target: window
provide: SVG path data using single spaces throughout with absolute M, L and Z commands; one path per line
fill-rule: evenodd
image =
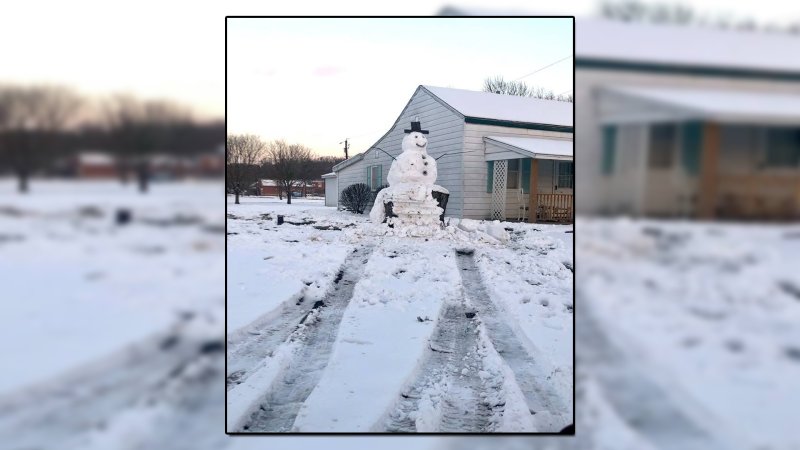
M 655 125 L 650 128 L 650 138 L 649 167 L 655 169 L 668 169 L 672 167 L 674 162 L 675 156 L 676 141 L 677 129 L 675 125 L 669 124 L 667 125 Z
M 372 191 L 376 191 L 382 184 L 382 165 L 375 165 L 367 167 L 367 183 Z
M 574 188 L 574 162 L 558 162 L 557 164 L 558 176 L 557 181 L 558 179 L 557 187 L 562 189 L 569 188 L 571 189 Z
M 602 174 L 607 175 L 611 175 L 613 172 L 615 160 L 616 137 L 617 131 L 616 127 L 610 126 L 605 126 L 603 129 L 603 141 L 602 164 Z
M 520 186 L 519 182 L 520 172 L 520 159 L 509 159 L 508 162 L 507 187 L 509 189 L 518 189 Z
M 800 163 L 800 129 L 790 128 L 769 128 L 767 131 L 767 139 L 766 158 L 765 165 L 768 167 L 797 167 Z

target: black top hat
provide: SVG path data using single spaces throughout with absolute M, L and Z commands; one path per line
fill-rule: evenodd
M 422 131 L 421 126 L 419 121 L 412 121 L 411 124 L 411 129 L 405 129 L 404 131 L 405 133 L 418 132 L 423 134 L 427 134 L 430 132 L 427 130 L 423 130 Z

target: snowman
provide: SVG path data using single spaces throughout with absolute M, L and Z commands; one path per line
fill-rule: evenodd
M 437 202 L 431 195 L 432 190 L 447 192 L 444 188 L 434 185 L 438 174 L 436 160 L 427 153 L 428 140 L 426 136 L 430 131 L 421 129 L 419 120 L 411 122 L 411 129 L 404 130 L 407 134 L 404 138 L 401 146 L 402 152 L 392 164 L 387 177 L 389 187 L 382 190 L 376 198 L 369 217 L 373 223 L 382 223 L 385 218 L 385 203 L 392 202 L 392 212 L 398 217 L 393 217 L 388 220 L 392 225 L 401 224 L 436 228 L 439 224 L 439 217 L 442 211 Z

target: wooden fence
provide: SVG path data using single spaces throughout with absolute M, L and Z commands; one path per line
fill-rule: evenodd
M 573 195 L 569 194 L 537 194 L 537 220 L 541 222 L 547 222 L 570 223 L 574 221 L 573 199 Z

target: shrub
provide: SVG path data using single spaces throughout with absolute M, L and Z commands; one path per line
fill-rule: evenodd
M 374 193 L 373 199 L 376 198 L 377 198 L 377 196 L 380 192 L 381 191 L 386 188 L 389 187 L 389 184 L 383 184 L 376 189 Z
M 344 209 L 355 213 L 362 214 L 373 197 L 372 191 L 368 185 L 363 183 L 349 185 L 341 192 L 340 203 Z

